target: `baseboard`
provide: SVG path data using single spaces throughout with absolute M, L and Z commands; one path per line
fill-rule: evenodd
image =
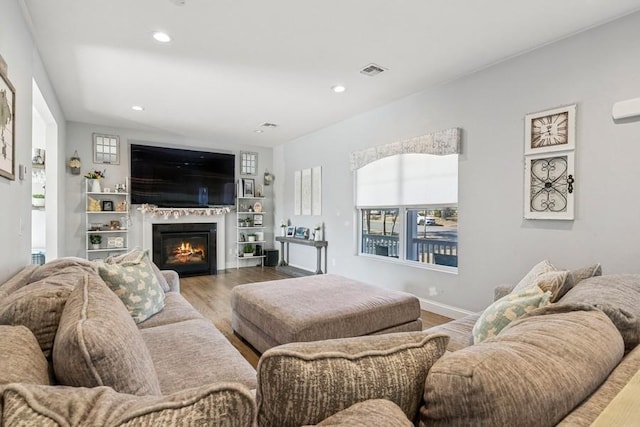
M 427 311 L 455 319 L 458 319 L 474 313 L 470 311 L 442 303 L 419 298 L 420 302 L 421 309 Z

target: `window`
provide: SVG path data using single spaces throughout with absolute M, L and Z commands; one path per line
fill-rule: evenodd
M 453 267 L 458 267 L 457 232 L 458 208 L 457 204 L 458 154 L 441 155 L 409 153 L 386 157 L 370 162 L 356 171 L 356 203 L 360 219 L 359 254 L 393 258 L 413 265 Z

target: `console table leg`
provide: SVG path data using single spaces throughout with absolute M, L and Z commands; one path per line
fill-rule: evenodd
M 281 256 L 279 264 L 279 266 L 286 266 L 287 264 L 285 257 L 284 247 L 285 243 L 284 242 L 280 242 L 281 246 L 281 251 L 280 249 Z
M 317 269 L 315 273 L 318 274 L 323 274 L 323 272 L 321 268 L 321 247 L 317 247 Z

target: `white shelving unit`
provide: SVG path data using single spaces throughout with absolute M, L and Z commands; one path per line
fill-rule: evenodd
M 128 234 L 129 230 L 129 192 L 116 192 L 112 191 L 108 192 L 103 191 L 97 192 L 92 191 L 91 180 L 86 179 L 84 185 L 85 221 L 85 246 L 86 258 L 90 260 L 103 259 L 110 255 L 124 252 L 129 250 Z M 95 248 L 91 241 L 93 236 L 100 236 L 101 241 Z M 100 210 L 92 210 L 92 199 L 99 202 Z M 128 178 L 125 182 L 125 188 L 129 189 Z M 112 222 L 117 221 L 119 226 Z M 124 204 L 124 210 L 121 209 Z
M 236 244 L 237 242 L 236 265 L 238 269 L 243 261 L 260 260 L 260 265 L 264 267 L 264 254 L 256 255 L 256 245 L 260 245 L 264 248 L 266 241 L 264 236 L 266 227 L 266 213 L 262 208 L 264 197 L 238 197 L 236 207 L 237 227 Z M 245 248 L 250 251 L 245 253 Z

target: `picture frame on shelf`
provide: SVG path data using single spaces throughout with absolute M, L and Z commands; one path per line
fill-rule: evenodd
M 250 178 L 246 178 L 242 180 L 243 184 L 243 191 L 244 197 L 254 197 L 254 194 L 255 180 Z
M 113 201 L 109 200 L 103 200 L 101 203 L 102 211 L 114 211 L 114 205 Z
M 263 215 L 261 214 L 257 215 L 253 215 L 253 225 L 256 226 L 262 226 L 263 224 Z
M 288 226 L 286 229 L 286 237 L 293 237 L 295 233 L 296 227 L 294 226 Z
M 107 248 L 123 248 L 124 246 L 124 238 L 119 236 L 117 237 L 108 237 L 107 240 Z
M 15 89 L 5 74 L 0 71 L 0 176 L 15 181 Z
M 575 130 L 576 114 L 577 104 L 573 104 L 543 111 L 525 115 L 525 140 L 524 155 L 530 155 L 540 153 L 545 153 L 570 150 L 574 150 L 576 145 Z
M 120 230 L 121 226 L 121 224 L 119 220 L 111 220 L 110 223 L 110 230 Z
M 303 239 L 308 239 L 309 237 L 309 229 L 305 227 L 298 227 L 295 229 L 295 233 L 294 238 Z

